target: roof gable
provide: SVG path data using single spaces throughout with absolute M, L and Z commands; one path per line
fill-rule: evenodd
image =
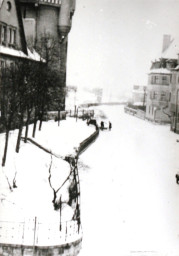
M 167 59 L 176 59 L 178 58 L 179 50 L 179 39 L 178 41 L 176 37 L 175 39 L 173 39 L 170 43 L 170 44 L 164 52 L 163 52 L 161 57 Z
M 20 9 L 20 5 L 18 0 L 0 0 L 0 21 L 7 25 L 8 26 L 6 27 L 11 26 L 16 28 L 16 43 L 18 50 L 20 50 L 27 54 L 27 48 L 24 30 L 22 18 Z M 7 9 L 9 3 L 10 5 L 10 10 Z M 9 32 L 7 29 L 7 33 Z

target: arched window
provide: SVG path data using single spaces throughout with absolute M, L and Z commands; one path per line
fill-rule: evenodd
M 10 11 L 12 7 L 11 2 L 9 0 L 7 3 L 7 11 Z

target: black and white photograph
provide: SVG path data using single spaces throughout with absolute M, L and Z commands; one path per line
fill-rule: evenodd
M 0 256 L 179 256 L 179 0 L 0 0 Z

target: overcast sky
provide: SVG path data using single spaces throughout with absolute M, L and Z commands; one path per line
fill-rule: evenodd
M 150 68 L 151 62 L 158 56 L 162 48 L 163 34 L 169 34 L 175 37 L 179 34 L 179 0 L 77 0 L 75 13 L 73 19 L 72 29 L 69 35 L 68 64 L 67 65 L 67 84 L 81 87 L 88 87 L 92 88 L 97 87 L 104 88 L 106 93 L 122 96 L 131 91 L 134 84 L 143 85 L 147 84 L 147 73 Z

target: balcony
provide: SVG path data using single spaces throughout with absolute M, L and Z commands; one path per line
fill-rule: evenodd
M 42 4 L 50 4 L 60 6 L 61 4 L 61 0 L 39 0 L 39 3 Z

